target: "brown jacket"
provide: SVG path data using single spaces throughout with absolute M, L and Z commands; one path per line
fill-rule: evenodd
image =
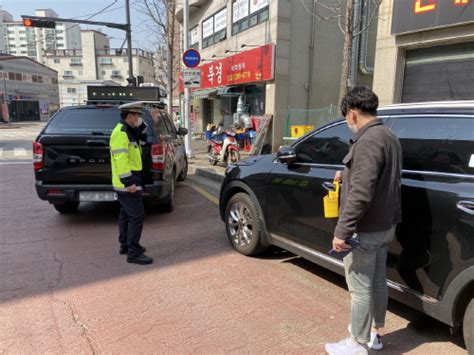
M 380 119 L 374 119 L 357 132 L 352 139 L 349 152 L 343 160 L 345 167 L 342 178 L 342 186 L 340 215 L 335 231 L 335 236 L 342 239 L 349 237 L 358 232 L 374 232 L 388 230 L 394 225 L 401 222 L 401 183 L 402 161 L 402 150 L 398 139 L 390 130 L 385 127 Z

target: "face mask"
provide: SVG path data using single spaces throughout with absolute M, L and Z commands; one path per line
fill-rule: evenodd
M 135 127 L 137 128 L 141 126 L 143 122 L 143 118 L 142 117 L 138 117 L 136 124 L 135 122 Z
M 352 131 L 353 134 L 356 134 L 358 131 L 358 129 L 356 125 L 353 125 L 347 124 L 348 128 Z

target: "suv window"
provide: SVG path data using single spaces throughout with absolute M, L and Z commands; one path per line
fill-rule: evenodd
M 100 108 L 92 106 L 72 109 L 64 109 L 57 112 L 46 127 L 45 134 L 84 134 L 101 133 L 106 135 L 110 134 L 120 119 L 120 110 L 117 108 Z M 143 118 L 149 126 L 151 118 L 147 112 L 143 112 Z M 152 141 L 153 133 L 149 128 L 147 131 L 149 141 Z
M 164 120 L 169 132 L 170 132 L 172 138 L 175 139 L 177 138 L 177 133 L 176 128 L 170 117 L 168 113 L 162 113 Z
M 352 136 L 351 132 L 343 121 L 342 123 L 319 132 L 315 133 L 302 142 L 296 145 L 296 151 L 298 162 L 321 164 L 342 165 L 343 158 L 347 155 L 349 148 L 349 142 Z
M 443 116 L 429 117 L 416 117 L 405 116 L 401 117 L 395 117 L 392 130 L 398 137 L 402 146 L 403 152 L 403 169 L 408 170 L 425 171 L 449 173 L 464 174 L 474 174 L 474 117 Z
M 100 132 L 106 134 L 110 134 L 117 123 L 120 119 L 120 111 L 117 109 L 87 107 L 83 108 L 61 110 L 55 115 L 53 117 L 47 127 L 45 133 L 50 134 L 90 134 L 93 132 Z
M 158 131 L 159 134 L 164 135 L 170 135 L 170 132 L 166 124 L 162 113 L 160 112 L 158 116 L 157 114 L 157 118 L 155 121 L 156 127 Z

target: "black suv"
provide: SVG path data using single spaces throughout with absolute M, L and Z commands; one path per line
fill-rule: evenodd
M 117 105 L 98 104 L 92 105 L 66 107 L 60 110 L 51 118 L 33 143 L 33 154 L 37 193 L 39 197 L 52 203 L 57 211 L 63 213 L 74 212 L 82 201 L 113 201 L 117 198 L 111 183 L 111 174 L 109 142 L 111 132 L 120 119 L 120 111 Z M 143 146 L 143 165 L 142 180 L 145 186 L 144 198 L 157 201 L 163 211 L 172 211 L 175 182 L 185 180 L 188 166 L 183 137 L 188 131 L 184 128 L 177 129 L 169 115 L 162 110 L 153 121 L 148 111 L 143 110 L 143 118 L 148 126 L 147 146 Z
M 474 353 L 474 102 L 426 103 L 390 106 L 379 109 L 378 115 L 399 138 L 403 149 L 402 203 L 403 223 L 397 226 L 396 239 L 389 251 L 387 266 L 388 282 L 392 297 L 418 309 L 452 327 L 463 325 L 465 343 L 470 353 Z M 246 255 L 257 254 L 272 244 L 290 251 L 340 274 L 344 273 L 342 261 L 329 256 L 336 220 L 323 218 L 323 199 L 331 185 L 336 171 L 344 169 L 342 161 L 348 151 L 351 134 L 344 120 L 338 120 L 318 129 L 272 155 L 252 157 L 227 168 L 220 196 L 220 211 L 231 244 L 239 252 Z

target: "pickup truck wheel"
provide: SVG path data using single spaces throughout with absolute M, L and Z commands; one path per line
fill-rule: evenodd
M 181 182 L 186 180 L 188 169 L 188 160 L 186 156 L 185 158 L 185 162 L 182 170 L 177 180 Z
M 174 195 L 176 179 L 174 172 L 171 181 L 170 192 L 168 196 L 161 202 L 159 206 L 159 210 L 162 212 L 169 213 L 173 211 L 174 207 Z
M 468 354 L 474 354 L 474 335 L 473 331 L 474 327 L 474 299 L 471 299 L 466 309 L 463 320 L 463 336 L 466 348 Z
M 54 208 L 60 213 L 62 214 L 66 214 L 76 212 L 79 205 L 79 202 L 67 202 L 63 203 L 57 203 L 53 204 Z
M 255 255 L 267 249 L 261 243 L 262 236 L 264 232 L 264 227 L 261 222 L 261 217 L 255 201 L 247 193 L 236 193 L 228 202 L 226 206 L 225 217 L 225 225 L 229 241 L 236 250 L 242 254 L 247 255 Z

